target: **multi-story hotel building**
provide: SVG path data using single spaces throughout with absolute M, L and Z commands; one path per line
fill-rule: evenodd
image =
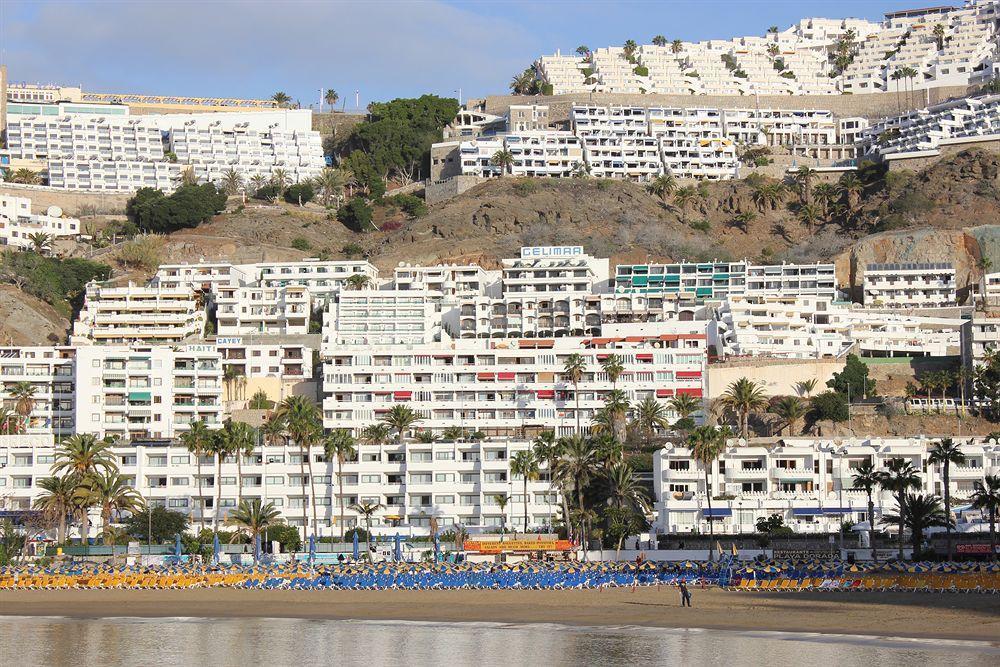
M 137 286 L 131 283 L 121 288 L 92 282 L 87 285 L 84 305 L 74 326 L 72 340 L 74 344 L 98 343 L 103 344 L 155 343 L 166 344 L 178 343 L 192 337 L 200 337 L 204 332 L 206 315 L 202 297 L 190 287 L 158 287 Z
M 709 470 L 707 490 L 705 469 L 686 445 L 668 444 L 654 456 L 654 486 L 658 533 L 708 533 L 710 522 L 716 534 L 754 533 L 756 520 L 777 515 L 796 532 L 836 532 L 843 521 L 859 522 L 867 519 L 867 497 L 864 491 L 854 489 L 853 474 L 860 465 L 870 462 L 877 470 L 893 459 L 909 460 L 918 471 L 921 483 L 918 493 L 943 495 L 944 483 L 941 465 L 928 463 L 928 451 L 934 440 L 922 437 L 885 439 L 825 439 L 785 438 L 768 445 L 742 445 L 732 440 Z M 961 443 L 967 462 L 950 467 L 951 498 L 967 498 L 984 475 L 1000 473 L 1000 445 L 979 440 Z M 896 503 L 891 493 L 876 488 L 874 495 L 876 517 L 896 513 Z M 706 494 L 712 493 L 711 510 Z
M 499 294 L 501 272 L 487 270 L 478 265 L 451 265 L 417 266 L 401 263 L 394 271 L 391 288 L 400 291 L 411 290 L 437 292 L 447 298 L 473 296 L 484 294 Z
M 864 276 L 864 304 L 869 307 L 900 308 L 939 308 L 957 305 L 956 294 L 956 274 L 952 263 L 892 263 L 888 264 L 867 264 Z
M 32 247 L 32 234 L 45 234 L 52 240 L 61 237 L 78 235 L 80 231 L 80 220 L 75 218 L 63 217 L 61 209 L 57 207 L 50 207 L 45 214 L 32 214 L 31 209 L 31 202 L 30 198 L 0 195 L 0 245 L 22 248 Z
M 306 286 L 290 285 L 285 287 L 217 287 L 214 295 L 216 320 L 218 324 L 217 333 L 221 336 L 238 336 L 250 334 L 281 335 L 300 335 L 308 333 L 311 311 L 310 293 Z
M 0 382 L 3 388 L 3 406 L 13 412 L 17 402 L 10 397 L 10 391 L 18 382 L 28 382 L 34 390 L 31 414 L 23 421 L 21 431 L 26 434 L 57 435 L 71 435 L 75 430 L 76 364 L 76 350 L 68 347 L 0 347 Z

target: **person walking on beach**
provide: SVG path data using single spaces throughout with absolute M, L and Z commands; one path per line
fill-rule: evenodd
M 682 607 L 686 606 L 691 608 L 691 594 L 685 582 L 681 581 L 679 584 L 679 588 L 681 596 Z

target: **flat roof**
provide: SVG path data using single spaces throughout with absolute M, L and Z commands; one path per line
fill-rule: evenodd
M 935 263 L 875 263 L 867 265 L 867 271 L 894 271 L 917 270 L 952 270 L 954 266 L 950 263 Z

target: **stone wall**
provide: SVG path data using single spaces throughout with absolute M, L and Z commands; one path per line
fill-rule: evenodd
M 817 384 L 814 394 L 820 393 L 826 389 L 826 382 L 832 378 L 833 374 L 842 370 L 845 362 L 839 359 L 777 359 L 760 357 L 733 360 L 708 366 L 707 390 L 708 398 L 714 400 L 724 393 L 729 384 L 743 377 L 748 377 L 762 385 L 766 394 L 770 396 L 796 395 L 795 386 L 797 382 L 815 379 Z
M 425 200 L 428 205 L 432 205 L 450 199 L 459 195 L 486 179 L 476 176 L 454 176 L 446 179 L 435 181 L 426 180 L 424 191 Z
M 831 95 L 736 96 L 584 93 L 529 97 L 509 95 L 491 96 L 478 100 L 468 100 L 468 108 L 481 108 L 488 113 L 499 115 L 506 114 L 511 104 L 548 104 L 550 112 L 550 122 L 555 124 L 568 122 L 571 107 L 575 104 L 588 103 L 608 105 L 687 107 L 802 109 L 816 109 L 829 110 L 839 117 L 863 117 L 872 119 L 895 115 L 902 112 L 966 95 L 969 89 L 965 86 L 951 86 L 898 94 L 894 92 L 863 94 Z
M 336 112 L 332 113 L 327 112 L 323 113 L 313 113 L 312 118 L 312 129 L 319 132 L 324 136 L 333 136 L 339 138 L 365 119 L 366 115 L 362 113 L 346 113 Z
M 80 217 L 82 207 L 96 209 L 95 213 L 106 214 L 123 214 L 127 201 L 131 197 L 131 193 L 106 193 L 71 191 L 43 186 L 36 186 L 8 183 L 0 183 L 0 194 L 30 198 L 33 212 L 41 212 L 53 205 L 61 207 L 66 216 Z
M 992 152 L 1000 152 L 1000 140 L 995 139 L 991 140 L 973 140 L 965 142 L 943 145 L 936 150 L 912 154 L 912 156 L 885 160 L 890 171 L 919 171 L 928 167 L 942 159 L 954 156 L 966 150 L 977 149 Z

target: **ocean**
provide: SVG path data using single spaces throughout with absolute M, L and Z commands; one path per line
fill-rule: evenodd
M 133 665 L 239 667 L 260 664 L 272 666 L 411 665 L 543 665 L 547 667 L 566 665 L 763 665 L 775 667 L 819 664 L 845 666 L 918 665 L 995 666 L 1000 664 L 1000 643 L 905 639 L 816 634 L 608 627 L 598 628 L 542 624 L 442 623 L 269 619 L 166 618 L 156 619 L 124 618 L 0 617 L 0 665 L 27 667 L 129 666 Z

